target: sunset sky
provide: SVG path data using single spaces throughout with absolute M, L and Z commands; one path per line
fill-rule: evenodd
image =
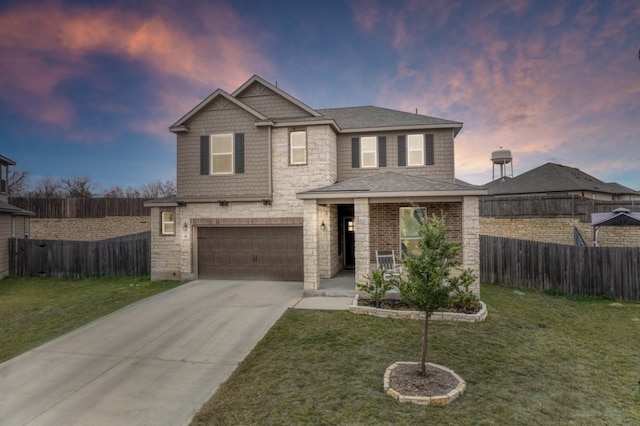
M 374 105 L 464 122 L 455 144 L 457 177 L 474 184 L 485 184 L 492 178 L 491 152 L 501 147 L 512 150 L 515 176 L 549 161 L 578 168 L 605 181 L 614 181 L 640 191 L 640 1 L 514 1 L 448 0 L 260 1 L 256 0 L 114 1 L 5 1 L 0 4 L 0 153 L 18 162 L 17 168 L 29 171 L 32 178 L 86 175 L 102 188 L 142 184 L 175 176 L 175 136 L 167 128 L 218 87 L 230 93 L 256 73 L 313 108 Z

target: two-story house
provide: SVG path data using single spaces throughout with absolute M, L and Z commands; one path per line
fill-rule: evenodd
M 152 209 L 152 279 L 188 279 L 199 278 L 283 280 L 304 281 L 304 289 L 317 289 L 321 278 L 329 278 L 342 269 L 354 269 L 357 281 L 376 266 L 375 250 L 392 249 L 400 256 L 415 249 L 420 221 L 426 215 L 444 215 L 452 239 L 463 242 L 463 264 L 479 273 L 479 237 L 478 196 L 486 194 L 486 190 L 456 181 L 454 175 L 454 140 L 463 123 L 372 106 L 323 109 L 314 109 L 256 75 L 230 94 L 219 88 L 170 127 L 177 136 L 177 196 L 147 203 Z
M 30 217 L 33 213 L 14 206 L 8 203 L 9 182 L 8 178 L 9 174 L 9 167 L 16 164 L 14 161 L 0 154 L 0 256 L 0 280 L 10 274 L 9 262 L 10 258 L 9 254 L 9 244 L 10 238 L 24 238 L 28 236 L 29 232 Z

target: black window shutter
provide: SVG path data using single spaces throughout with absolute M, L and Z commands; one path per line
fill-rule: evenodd
M 360 142 L 359 138 L 352 138 L 352 168 L 359 168 L 360 166 Z
M 210 173 L 209 167 L 210 167 L 210 136 L 200 136 L 200 175 L 209 175 Z
M 235 173 L 244 173 L 244 133 L 236 133 L 235 136 Z
M 406 166 L 406 136 L 404 135 L 399 135 L 398 138 L 398 166 Z
M 433 165 L 434 163 L 434 135 L 432 134 L 426 134 L 425 137 L 425 165 Z
M 379 167 L 386 167 L 387 158 L 386 153 L 386 136 L 379 136 L 378 139 L 378 159 Z

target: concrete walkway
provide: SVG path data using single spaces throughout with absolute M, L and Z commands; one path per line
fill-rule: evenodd
M 0 364 L 0 426 L 23 425 L 187 425 L 195 413 L 227 378 L 288 307 L 292 307 L 300 301 L 303 290 L 301 282 L 213 281 L 198 280 L 145 300 L 92 323 L 53 341 Z

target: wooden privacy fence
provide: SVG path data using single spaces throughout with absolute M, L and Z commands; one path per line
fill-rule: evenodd
M 52 240 L 10 239 L 10 275 L 20 277 L 49 277 L 68 278 L 122 276 L 145 276 L 150 274 L 150 232 L 137 234 L 99 241 L 70 241 Z
M 511 218 L 518 217 L 574 217 L 579 218 L 581 222 L 591 222 L 591 213 L 601 213 L 610 212 L 619 207 L 623 207 L 633 211 L 640 211 L 640 201 L 629 200 L 625 201 L 608 201 L 584 199 L 576 195 L 556 195 L 552 196 L 517 196 L 511 197 L 489 196 L 481 197 L 479 201 L 479 211 L 481 217 L 507 217 Z
M 527 288 L 543 291 L 554 291 L 574 295 L 609 297 L 626 301 L 640 301 L 640 247 L 582 247 L 494 237 L 480 235 L 481 282 L 498 283 L 512 287 Z
M 10 204 L 35 213 L 35 218 L 102 218 L 108 216 L 150 216 L 150 208 L 144 206 L 144 202 L 149 199 L 143 198 L 45 198 L 15 197 L 9 199 Z

